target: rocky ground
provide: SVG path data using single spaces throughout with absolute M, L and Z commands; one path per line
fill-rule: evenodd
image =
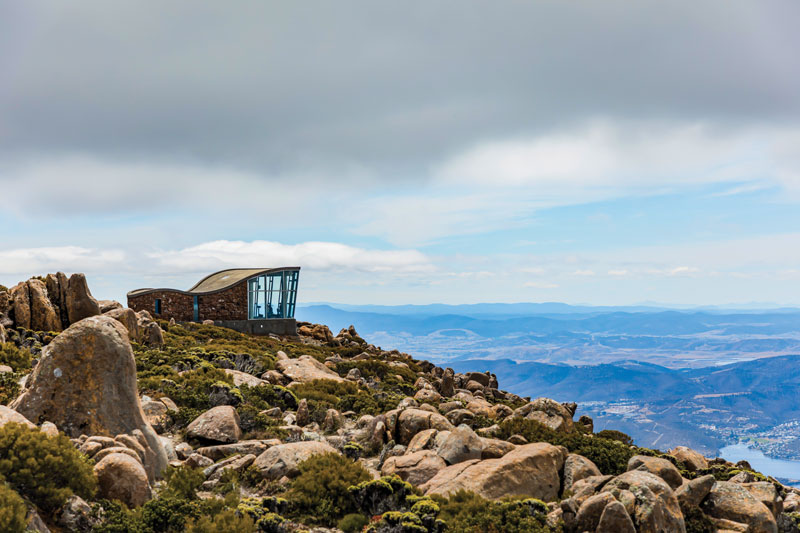
M 50 275 L 0 289 L 0 401 L 0 514 L 0 530 L 131 532 L 160 531 L 330 531 L 387 533 L 476 532 L 798 532 L 800 493 L 739 464 L 709 458 L 682 446 L 665 452 L 635 446 L 627 435 L 613 431 L 594 432 L 591 418 L 573 419 L 577 405 L 540 398 L 532 400 L 503 391 L 492 373 L 461 373 L 369 344 L 351 327 L 334 335 L 325 325 L 301 324 L 298 338 L 254 337 L 206 324 L 170 324 L 110 302 L 95 302 L 82 275 Z

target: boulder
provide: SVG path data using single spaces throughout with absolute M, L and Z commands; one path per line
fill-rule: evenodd
M 716 481 L 713 475 L 709 474 L 692 480 L 684 484 L 675 491 L 676 496 L 680 504 L 690 507 L 698 506 L 706 497 L 714 485 Z
M 422 450 L 416 452 L 410 453 L 400 456 L 393 456 L 388 458 L 384 463 L 381 470 L 381 474 L 385 476 L 390 475 L 396 475 L 415 486 L 421 485 L 429 480 L 447 466 L 444 460 L 431 450 Z
M 336 381 L 345 381 L 338 374 L 311 356 L 309 355 L 303 355 L 295 359 L 280 359 L 276 361 L 276 368 L 282 373 L 293 381 L 298 382 L 308 382 L 317 379 L 326 379 Z
M 200 415 L 191 422 L 186 430 L 187 437 L 207 441 L 222 443 L 234 443 L 238 441 L 242 434 L 239 417 L 234 407 L 227 405 L 221 405 L 208 410 Z
M 468 426 L 462 424 L 450 432 L 437 447 L 436 452 L 445 462 L 450 465 L 474 459 L 481 459 L 483 447 L 483 443 L 480 437 Z
M 5 328 L 1 322 L 0 325 L 0 344 L 5 343 L 7 340 L 6 332 Z M 0 293 L 1 294 L 6 294 L 4 293 Z M 0 317 L 2 317 L 1 313 Z
M 106 316 L 93 316 L 70 326 L 44 348 L 39 362 L 27 379 L 24 390 L 10 406 L 34 423 L 52 422 L 68 436 L 75 438 L 83 434 L 109 436 L 140 431 L 152 458 L 144 465 L 151 477 L 159 477 L 167 465 L 166 455 L 157 434 L 146 420 L 137 391 L 135 360 L 125 328 L 114 319 Z
M 776 519 L 783 511 L 783 501 L 774 484 L 770 482 L 753 482 L 741 484 L 749 493 L 768 508 Z
M 151 498 L 151 492 L 147 475 L 142 465 L 130 456 L 122 453 L 113 453 L 106 456 L 95 465 L 94 472 L 98 481 L 98 495 L 102 498 L 121 501 L 130 507 L 139 507 Z
M 31 329 L 38 331 L 61 331 L 61 321 L 59 316 L 48 296 L 46 285 L 43 281 L 34 278 L 27 281 L 30 303 L 30 321 Z
M 164 345 L 163 332 L 158 324 L 153 321 L 147 321 L 142 324 L 140 320 L 139 329 L 142 343 L 150 348 L 161 349 Z
M 12 422 L 22 424 L 32 428 L 36 426 L 24 416 L 16 411 L 4 405 L 0 405 L 0 427 Z
M 640 470 L 649 472 L 661 478 L 674 490 L 681 486 L 684 481 L 677 468 L 668 460 L 661 458 L 637 455 L 631 458 L 628 463 L 627 468 L 629 471 L 634 470 Z
M 396 439 L 401 444 L 408 444 L 414 436 L 420 431 L 432 428 L 440 431 L 453 429 L 453 425 L 443 416 L 437 413 L 432 413 L 424 410 L 411 408 L 403 410 L 397 418 L 397 426 Z
M 90 291 L 84 274 L 80 273 L 74 273 L 69 279 L 66 294 L 66 304 L 69 323 L 73 324 L 85 318 L 100 315 L 100 308 L 98 303 L 92 296 Z
M 310 415 L 307 399 L 303 398 L 298 403 L 295 420 L 296 425 L 303 427 L 309 424 L 311 420 Z
M 412 453 L 423 450 L 432 448 L 436 436 L 439 431 L 435 429 L 428 429 L 419 432 L 412 438 L 407 447 L 407 453 Z
M 285 476 L 293 477 L 299 474 L 298 464 L 315 455 L 327 453 L 338 453 L 334 448 L 325 442 L 315 441 L 306 441 L 281 444 L 268 449 L 258 456 L 254 463 L 254 465 L 266 479 L 277 480 Z
M 488 499 L 497 499 L 507 496 L 521 496 L 537 498 L 547 502 L 557 499 L 560 486 L 559 473 L 563 467 L 567 454 L 566 449 L 545 443 L 535 443 L 520 446 L 501 458 L 469 461 L 450 466 L 442 470 L 420 488 L 427 494 L 437 494 L 448 495 L 462 489 L 474 492 Z
M 686 533 L 685 524 L 678 500 L 669 485 L 661 478 L 649 472 L 642 470 L 632 470 L 614 478 L 603 487 L 602 492 L 610 492 L 615 495 L 623 491 L 630 491 L 635 498 L 633 518 L 637 529 L 640 533 L 655 533 L 666 531 L 681 533 Z
M 574 454 L 569 454 L 565 462 L 564 469 L 564 490 L 568 490 L 572 488 L 575 482 L 593 476 L 600 476 L 601 472 L 592 461 L 580 455 Z
M 142 401 L 142 409 L 148 423 L 158 432 L 162 432 L 165 428 L 168 418 L 168 410 L 165 404 L 159 401 L 148 400 L 146 401 Z
M 607 492 L 601 492 L 588 498 L 581 504 L 576 517 L 576 528 L 578 532 L 590 531 L 594 532 L 597 528 L 603 513 L 607 505 L 616 501 L 613 495 Z
M 137 317 L 135 312 L 131 309 L 127 308 L 114 308 L 104 313 L 104 315 L 113 318 L 122 324 L 127 329 L 129 340 L 138 342 L 140 339 L 140 335 Z
M 710 517 L 748 524 L 748 533 L 777 533 L 777 523 L 770 510 L 750 493 L 742 484 L 718 481 L 713 487 L 706 498 L 701 504 L 701 510 Z
M 29 292 L 27 283 L 21 282 L 10 289 L 9 294 L 13 303 L 12 310 L 13 308 L 14 322 L 15 326 L 27 329 L 31 329 L 31 313 Z
M 446 368 L 443 374 L 442 379 L 439 385 L 439 390 L 440 394 L 444 397 L 451 397 L 455 394 L 454 379 L 454 372 L 452 368 Z
M 76 532 L 80 531 L 83 532 L 91 531 L 94 525 L 98 523 L 98 519 L 93 515 L 91 506 L 79 496 L 72 495 L 57 513 L 57 524 L 62 527 L 65 531 Z
M 618 501 L 612 501 L 604 508 L 595 533 L 637 533 L 632 521 L 623 504 Z
M 548 398 L 537 398 L 537 399 L 519 408 L 514 411 L 514 416 L 537 421 L 554 430 L 564 432 L 569 432 L 573 430 L 573 426 L 572 415 L 568 409 L 558 402 Z
M 113 310 L 117 309 L 121 309 L 124 307 L 120 302 L 113 300 L 98 300 L 98 304 L 101 314 L 105 314 Z
M 610 475 L 603 475 L 599 476 L 591 476 L 580 480 L 574 481 L 571 489 L 573 493 L 572 499 L 579 505 L 589 497 L 598 491 L 614 477 Z
M 481 459 L 486 459 L 499 458 L 504 456 L 508 453 L 516 448 L 517 446 L 506 441 L 498 439 L 481 437 L 481 441 L 483 446 L 481 454 Z
M 259 378 L 253 375 L 243 372 L 231 369 L 224 369 L 225 373 L 232 376 L 233 380 L 234 386 L 238 387 L 244 384 L 250 387 L 255 387 L 264 384 L 265 382 Z
M 708 461 L 703 455 L 696 451 L 684 446 L 678 446 L 669 451 L 669 455 L 673 456 L 679 461 L 683 463 L 687 471 L 696 471 L 708 468 Z

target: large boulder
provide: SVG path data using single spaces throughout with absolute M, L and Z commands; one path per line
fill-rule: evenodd
M 411 408 L 401 411 L 397 418 L 397 424 L 396 439 L 401 444 L 408 444 L 415 435 L 421 431 L 433 428 L 441 431 L 454 429 L 453 425 L 442 415 L 424 410 Z
M 242 434 L 239 417 L 234 407 L 227 405 L 221 405 L 208 410 L 201 414 L 190 423 L 186 430 L 187 437 L 202 440 L 226 444 L 236 442 L 240 439 Z
M 690 507 L 698 506 L 706 497 L 716 482 L 713 475 L 709 474 L 704 476 L 697 478 L 687 482 L 677 489 L 675 492 L 680 504 Z
M 293 381 L 298 382 L 308 382 L 317 379 L 324 379 L 336 381 L 345 381 L 338 374 L 308 354 L 295 359 L 285 358 L 278 359 L 275 364 L 277 369 Z
M 444 460 L 431 450 L 423 450 L 399 456 L 393 456 L 387 459 L 384 463 L 381 470 L 381 474 L 385 476 L 390 475 L 395 475 L 415 486 L 421 485 L 429 480 L 447 466 Z
M 293 477 L 299 474 L 298 464 L 315 455 L 330 453 L 338 453 L 334 448 L 325 442 L 317 441 L 307 441 L 281 444 L 270 448 L 257 456 L 254 465 L 266 479 L 277 480 L 285 476 Z
M 656 533 L 665 532 L 686 533 L 685 524 L 678 500 L 669 485 L 661 478 L 644 470 L 631 470 L 611 480 L 603 487 L 602 492 L 610 492 L 616 496 L 625 491 L 632 493 L 635 498 L 633 517 L 637 530 L 641 533 Z
M 10 289 L 9 294 L 13 303 L 12 307 L 15 326 L 30 329 L 31 325 L 31 315 L 29 289 L 27 283 L 21 282 Z
M 8 423 L 16 423 L 25 425 L 32 428 L 36 426 L 21 414 L 14 410 L 4 405 L 0 405 L 0 427 L 1 427 Z
M 85 318 L 100 315 L 100 308 L 98 303 L 92 296 L 90 291 L 84 274 L 77 273 L 70 276 L 66 292 L 65 301 L 69 323 L 73 324 Z
M 126 308 L 114 308 L 104 313 L 104 315 L 113 318 L 122 324 L 127 329 L 129 340 L 138 342 L 140 339 L 140 335 L 136 313 L 132 309 Z
M 601 516 L 595 533 L 637 533 L 634 525 L 623 504 L 618 501 L 611 501 L 604 509 Z
M 234 386 L 238 387 L 244 384 L 250 387 L 256 387 L 265 383 L 264 381 L 257 377 L 248 373 L 235 370 L 231 369 L 224 369 L 225 373 L 232 376 L 233 380 Z
M 763 481 L 761 482 L 753 482 L 741 484 L 747 491 L 770 510 L 776 519 L 783 511 L 783 501 L 774 484 L 770 482 Z
M 106 316 L 95 316 L 83 320 L 69 327 L 44 348 L 39 363 L 28 377 L 23 392 L 10 406 L 37 425 L 49 420 L 70 437 L 76 438 L 83 434 L 109 436 L 131 434 L 140 431 L 151 453 L 145 466 L 151 477 L 158 477 L 167 466 L 166 454 L 156 433 L 146 420 L 137 391 L 135 359 L 128 339 L 128 332 L 118 321 Z
M 559 475 L 567 456 L 566 449 L 545 443 L 534 443 L 518 447 L 501 458 L 493 459 L 468 461 L 445 468 L 420 488 L 427 494 L 437 494 L 448 495 L 462 489 L 474 492 L 488 499 L 497 499 L 507 496 L 521 496 L 537 498 L 546 501 L 552 501 L 557 499 L 561 482 Z
M 777 523 L 769 509 L 740 484 L 730 482 L 718 481 L 701 504 L 701 509 L 705 514 L 714 518 L 732 521 L 747 525 L 749 533 L 777 533 Z
M 574 454 L 569 454 L 565 462 L 564 469 L 564 490 L 571 489 L 576 482 L 582 479 L 594 476 L 600 476 L 601 472 L 595 464 L 590 460 L 580 455 Z
M 539 398 L 519 408 L 514 411 L 514 416 L 536 421 L 554 430 L 564 432 L 569 432 L 573 430 L 573 426 L 572 413 L 560 403 L 554 400 L 547 398 Z
M 450 465 L 469 460 L 482 458 L 483 442 L 481 439 L 468 425 L 463 424 L 448 433 L 446 437 L 437 445 L 436 453 Z
M 703 455 L 696 451 L 684 446 L 678 446 L 669 451 L 669 454 L 684 464 L 686 470 L 692 472 L 702 470 L 708 468 L 708 461 Z
M 677 468 L 668 460 L 661 458 L 637 455 L 632 457 L 629 461 L 627 467 L 628 470 L 640 470 L 649 472 L 659 477 L 668 483 L 671 489 L 675 490 L 683 484 L 683 479 Z
M 119 500 L 131 507 L 138 507 L 150 499 L 151 493 L 147 475 L 142 465 L 135 459 L 126 454 L 120 453 L 112 453 L 102 458 L 93 468 L 98 480 L 99 497 L 111 500 Z
M 27 282 L 30 301 L 30 321 L 31 329 L 38 331 L 61 331 L 61 320 L 53 305 L 48 297 L 48 293 L 45 282 L 34 278 Z

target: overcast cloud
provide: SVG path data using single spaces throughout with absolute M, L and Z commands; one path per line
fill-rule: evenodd
M 109 295 L 119 298 L 141 276 L 183 276 L 244 263 L 296 262 L 317 272 L 313 296 L 384 303 L 405 297 L 430 301 L 557 299 L 606 303 L 639 301 L 642 287 L 618 281 L 638 277 L 697 278 L 697 285 L 657 285 L 648 298 L 718 303 L 733 286 L 708 278 L 721 269 L 708 255 L 638 262 L 643 248 L 659 259 L 674 250 L 737 250 L 736 245 L 760 242 L 758 253 L 777 258 L 753 275 L 747 252 L 728 254 L 730 271 L 747 271 L 756 278 L 727 302 L 783 295 L 775 274 L 795 268 L 780 247 L 796 240 L 800 221 L 791 211 L 800 200 L 800 31 L 800 3 L 793 0 L 678 2 L 457 1 L 388 3 L 371 1 L 245 2 L 169 1 L 156 6 L 138 1 L 0 1 L 0 191 L 3 195 L 0 282 L 53 269 L 91 271 L 106 276 Z M 474 293 L 475 272 L 504 277 L 495 292 Z M 353 296 L 324 288 L 326 281 L 371 287 Z M 432 284 L 404 292 L 397 287 L 424 272 Z M 641 202 L 649 202 L 636 223 L 620 222 L 620 211 L 634 211 Z M 538 277 L 517 267 L 546 259 L 552 263 Z M 342 275 L 349 268 L 359 273 L 357 282 Z M 553 257 L 591 258 L 572 263 Z M 114 271 L 129 276 L 114 282 Z

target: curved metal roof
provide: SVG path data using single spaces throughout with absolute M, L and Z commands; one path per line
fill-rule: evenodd
M 188 294 L 206 294 L 227 289 L 238 283 L 257 275 L 273 273 L 283 271 L 299 271 L 301 267 L 294 266 L 292 267 L 264 268 L 236 268 L 223 270 L 209 275 L 202 279 L 187 291 L 163 288 L 159 289 L 151 288 L 144 288 L 128 292 L 128 296 L 134 296 L 151 292 L 168 290 Z

